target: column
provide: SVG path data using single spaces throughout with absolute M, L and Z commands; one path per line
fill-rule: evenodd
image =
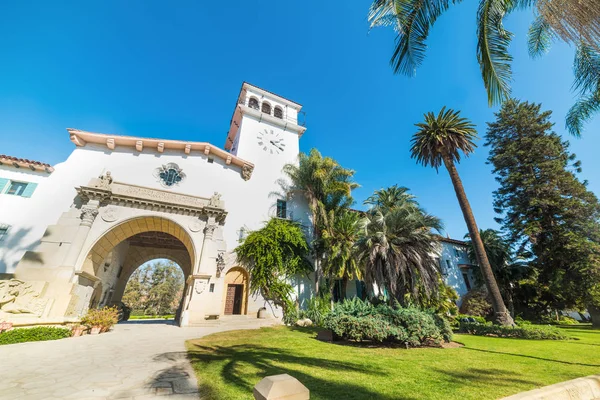
M 81 221 L 75 237 L 71 243 L 69 250 L 63 264 L 66 266 L 75 267 L 78 258 L 82 250 L 92 225 L 99 211 L 99 200 L 91 200 L 81 207 Z

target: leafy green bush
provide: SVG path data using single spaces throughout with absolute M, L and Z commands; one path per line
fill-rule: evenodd
M 71 329 L 60 327 L 51 327 L 39 326 L 41 327 L 23 328 L 18 328 L 0 333 L 0 345 L 12 344 L 17 343 L 39 341 L 55 340 L 70 337 L 71 335 Z
M 300 314 L 298 310 L 294 307 L 289 307 L 284 310 L 282 322 L 287 325 L 294 325 L 300 318 Z
M 515 321 L 516 324 L 520 326 L 525 325 L 531 325 L 532 323 L 533 322 L 524 319 L 520 316 L 517 316 L 514 321 Z
M 465 314 L 471 316 L 477 316 L 484 317 L 488 316 L 492 314 L 493 310 L 492 306 L 488 298 L 487 292 L 483 289 L 473 289 L 466 294 L 463 298 L 460 308 L 460 314 Z
M 545 315 L 540 318 L 540 322 L 544 324 L 561 325 L 575 325 L 579 324 L 579 322 L 573 318 L 566 316 L 562 316 L 564 315 L 559 316 L 558 321 L 555 316 L 556 315 Z
M 334 309 L 324 318 L 323 325 L 326 329 L 331 329 L 337 337 L 347 340 L 363 341 L 367 340 L 379 342 L 396 342 L 413 346 L 436 344 L 450 340 L 452 333 L 449 323 L 435 314 L 412 307 L 405 308 L 393 307 L 383 304 L 375 306 L 368 302 L 355 298 L 335 305 Z
M 487 323 L 486 319 L 484 317 L 471 315 L 463 314 L 458 314 L 456 317 L 456 321 L 458 326 L 462 320 L 466 318 L 472 318 L 478 323 L 483 324 Z
M 465 323 L 461 323 L 460 328 L 461 332 L 469 333 L 474 335 L 487 336 L 494 336 L 506 338 L 514 338 L 538 340 L 565 340 L 570 338 L 555 327 L 548 326 L 534 325 L 510 326 L 494 325 L 490 323 L 485 324 Z
M 331 312 L 331 296 L 328 292 L 326 295 L 320 296 L 314 296 L 309 299 L 306 310 L 301 310 L 299 317 L 302 318 L 309 318 L 316 326 L 321 326 L 326 315 Z

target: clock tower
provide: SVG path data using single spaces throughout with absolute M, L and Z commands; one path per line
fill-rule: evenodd
M 254 164 L 256 174 L 268 179 L 268 175 L 280 175 L 282 167 L 287 163 L 296 162 L 299 151 L 299 139 L 306 129 L 298 120 L 302 105 L 245 82 L 242 86 L 233 115 L 225 145 L 225 149 L 233 154 Z

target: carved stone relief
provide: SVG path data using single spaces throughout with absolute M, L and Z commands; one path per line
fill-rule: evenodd
M 44 310 L 47 304 L 49 299 L 42 298 L 41 294 L 46 284 L 45 282 L 27 282 L 15 279 L 0 281 L 0 311 L 11 314 L 32 314 L 38 316 L 42 316 Z

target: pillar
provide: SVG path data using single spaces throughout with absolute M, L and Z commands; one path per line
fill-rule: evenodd
M 99 200 L 91 200 L 81 207 L 81 221 L 75 237 L 72 241 L 64 261 L 64 266 L 75 267 L 77 261 L 82 250 L 92 225 L 99 211 Z

